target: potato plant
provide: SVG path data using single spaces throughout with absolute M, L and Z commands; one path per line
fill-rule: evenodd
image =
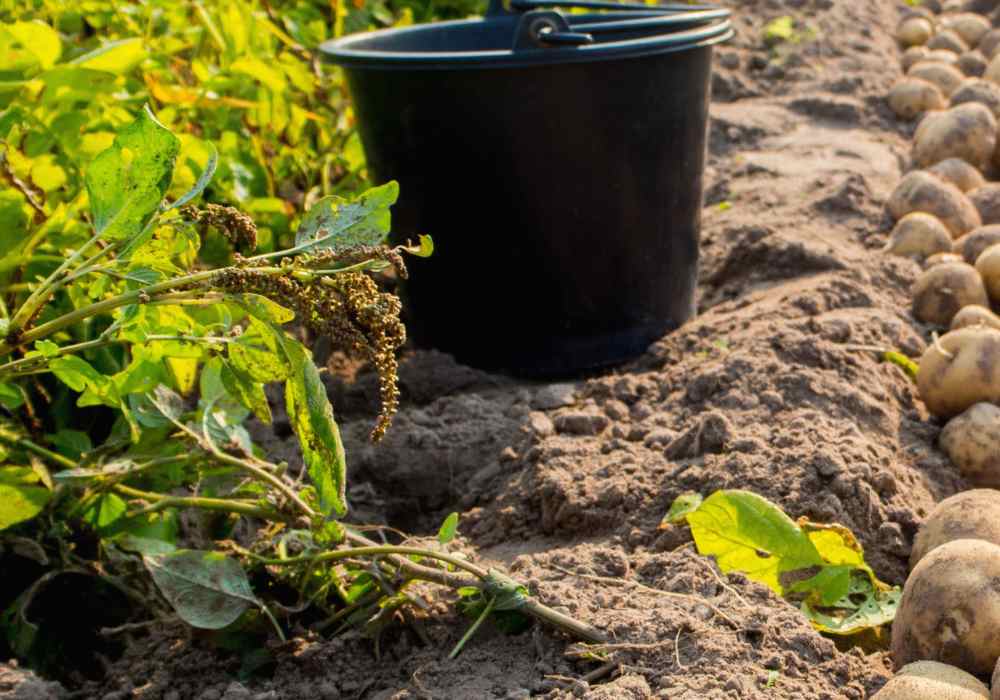
M 46 209 L 41 217 L 24 198 L 7 211 L 17 245 L 5 249 L 0 332 L 0 552 L 27 552 L 46 569 L 0 617 L 9 646 L 20 656 L 33 660 L 47 643 L 31 617 L 31 603 L 57 576 L 71 572 L 108 581 L 137 608 L 137 617 L 153 620 L 179 617 L 196 628 L 223 629 L 253 613 L 269 619 L 277 636 L 303 616 L 325 630 L 353 624 L 377 631 L 418 596 L 421 581 L 458 589 L 481 618 L 496 610 L 537 616 L 586 639 L 602 639 L 600 632 L 539 604 L 517 582 L 446 551 L 456 523 L 446 524 L 439 544 L 375 542 L 341 519 L 347 514 L 344 449 L 318 367 L 291 329 L 306 328 L 371 361 L 381 380 L 382 411 L 371 433 L 375 441 L 385 432 L 397 403 L 395 351 L 405 339 L 398 298 L 379 289 L 369 273 L 388 267 L 405 276 L 404 254 L 429 255 L 430 239 L 395 248 L 384 244 L 398 187 L 392 182 L 349 199 L 332 196 L 317 200 L 302 216 L 290 248 L 256 254 L 254 221 L 235 208 L 199 203 L 219 161 L 213 156 L 188 193 L 167 197 L 182 143 L 146 108 L 84 170 L 87 207 L 73 216 Z M 286 412 L 301 449 L 302 464 L 273 463 L 254 445 L 244 423 L 252 416 L 266 424 L 272 419 L 266 385 L 282 385 Z M 208 229 L 216 232 L 234 248 L 231 264 L 207 265 L 200 256 Z M 43 266 L 24 250 L 45 251 Z M 88 230 L 86 239 L 67 233 Z

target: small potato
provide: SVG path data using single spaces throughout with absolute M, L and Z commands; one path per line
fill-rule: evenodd
M 953 243 L 951 234 L 941 221 L 934 216 L 923 212 L 913 212 L 901 218 L 896 225 L 884 250 L 890 254 L 919 259 L 924 259 L 938 253 L 951 251 Z
M 1000 183 L 988 183 L 969 191 L 967 195 L 972 203 L 976 208 L 984 225 L 1000 224 Z
M 941 62 L 935 61 L 931 55 L 925 60 L 914 64 L 907 72 L 908 76 L 925 80 L 934 84 L 940 89 L 945 97 L 950 97 L 951 93 L 964 81 L 965 77 L 959 69 L 953 65 Z M 954 58 L 953 62 L 957 62 L 958 55 L 951 53 Z
M 953 318 L 950 326 L 950 330 L 956 330 L 961 328 L 979 326 L 994 328 L 1000 331 L 1000 317 L 995 314 L 989 309 L 980 305 L 969 305 L 962 308 Z
M 996 118 L 1000 111 L 1000 85 L 980 78 L 969 78 L 960 85 L 951 96 L 950 103 L 952 107 L 962 104 L 971 103 L 978 103 L 987 107 Z
M 928 49 L 928 53 L 925 60 L 931 63 L 940 63 L 953 66 L 957 68 L 957 64 L 959 59 L 959 54 L 952 51 L 937 49 L 939 50 L 934 50 Z
M 964 412 L 950 420 L 940 434 L 939 445 L 962 475 L 973 485 L 990 489 L 1000 488 L 1000 408 L 990 403 L 977 403 Z M 996 537 L 975 537 L 989 540 L 1000 546 L 1000 505 L 990 510 L 990 518 L 996 528 Z M 971 524 L 984 512 L 978 507 L 964 512 Z M 1000 492 L 992 491 L 996 495 L 1000 499 Z
M 924 44 L 930 49 L 935 50 L 946 50 L 951 51 L 957 54 L 962 54 L 970 48 L 968 44 L 956 33 L 950 30 L 944 30 L 937 33 Z
M 889 198 L 887 207 L 896 221 L 912 211 L 920 211 L 934 215 L 948 228 L 954 239 L 980 226 L 981 220 L 975 207 L 967 197 L 955 186 L 925 171 L 913 171 L 904 176 Z
M 1000 547 L 1000 492 L 991 488 L 981 488 L 961 492 L 941 501 L 930 513 L 915 537 L 909 563 L 912 570 L 926 554 L 949 541 L 961 539 L 987 540 Z M 949 426 L 962 419 L 979 406 L 992 406 L 988 404 L 977 404 L 968 411 L 949 422 Z M 951 437 L 963 437 L 954 432 Z M 944 434 L 941 441 L 944 449 Z
M 928 169 L 929 172 L 953 184 L 964 193 L 984 185 L 986 181 L 980 171 L 968 163 L 958 158 L 950 158 L 937 163 Z
M 944 30 L 956 33 L 963 42 L 971 46 L 976 46 L 992 28 L 990 21 L 981 15 L 971 12 L 965 12 L 957 14 L 940 17 L 940 25 Z
M 975 267 L 982 279 L 988 295 L 991 301 L 996 302 L 1000 302 L 1000 244 L 994 244 L 986 249 L 977 259 Z
M 951 157 L 958 157 L 979 168 L 984 168 L 992 159 L 997 141 L 997 121 L 990 108 L 977 102 L 968 102 L 941 112 L 933 112 L 926 115 L 915 131 L 913 157 L 918 167 L 926 167 Z
M 992 672 L 1000 653 L 1000 636 L 996 633 L 1000 620 L 1000 592 L 993 582 L 1000 579 L 1000 546 L 983 540 L 958 539 L 941 545 L 922 558 L 906 581 L 897 614 L 892 626 L 892 657 L 898 666 L 921 660 L 934 660 L 953 665 L 972 674 L 984 675 Z
M 1000 225 L 985 225 L 977 228 L 954 241 L 953 252 L 960 254 L 965 262 L 971 265 L 975 264 L 981 254 L 989 247 L 1000 242 Z
M 988 61 L 979 50 L 973 49 L 960 55 L 956 65 L 966 76 L 973 77 L 981 77 L 985 71 Z
M 931 51 L 924 46 L 912 46 L 903 52 L 901 59 L 902 70 L 905 72 L 911 67 L 922 60 L 926 60 Z
M 937 86 L 927 81 L 911 77 L 904 77 L 891 88 L 887 98 L 890 107 L 899 118 L 906 120 L 912 120 L 924 113 L 933 110 L 942 110 L 947 106 L 947 102 Z
M 913 16 L 903 20 L 898 27 L 896 34 L 898 41 L 905 46 L 923 45 L 933 36 L 934 30 L 930 21 L 926 18 Z
M 1000 402 L 1000 330 L 980 326 L 963 328 L 949 332 L 929 344 L 918 363 L 917 382 L 918 391 L 930 413 L 943 418 L 950 418 L 981 402 Z
M 924 271 L 914 284 L 912 308 L 914 317 L 923 322 L 946 328 L 960 309 L 969 304 L 988 305 L 987 293 L 977 270 L 963 261 L 937 265 Z
M 1000 47 L 1000 30 L 994 29 L 985 34 L 981 39 L 977 47 L 980 52 L 989 60 L 993 58 L 998 47 Z

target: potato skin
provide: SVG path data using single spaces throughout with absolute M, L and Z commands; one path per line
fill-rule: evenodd
M 989 690 L 978 678 L 954 666 L 930 660 L 922 660 L 907 664 L 897 671 L 897 676 L 910 676 L 920 678 L 930 679 L 972 691 L 981 696 L 988 696 Z
M 961 104 L 976 103 L 986 106 L 993 114 L 995 119 L 1000 112 L 1000 85 L 980 78 L 969 78 L 962 83 L 951 96 L 950 105 L 954 107 Z
M 951 157 L 960 158 L 979 168 L 983 168 L 991 162 L 996 148 L 997 136 L 997 121 L 992 110 L 979 102 L 967 102 L 941 112 L 932 112 L 926 115 L 917 128 L 914 138 L 913 158 L 918 167 L 926 167 Z
M 976 269 L 964 262 L 941 263 L 924 271 L 914 284 L 912 310 L 914 317 L 923 322 L 943 327 L 947 327 L 961 308 L 970 304 L 987 305 L 988 301 L 984 285 Z
M 921 357 L 917 377 L 918 391 L 928 410 L 938 417 L 949 418 L 963 412 L 976 403 L 1000 401 L 1000 330 L 978 326 L 963 328 L 949 332 L 930 344 Z
M 1000 547 L 984 540 L 960 539 L 943 544 L 922 558 L 906 581 L 897 614 L 892 626 L 892 656 L 896 665 L 900 666 L 919 660 L 934 660 L 953 665 L 972 674 L 991 674 L 1000 653 L 1000 635 L 997 631 L 1000 620 Z
M 983 225 L 1000 224 L 1000 184 L 996 183 L 987 183 L 979 187 L 969 191 L 967 195 L 971 202 L 976 208 Z
M 966 327 L 983 326 L 994 328 L 1000 331 L 1000 317 L 995 314 L 989 309 L 980 305 L 966 305 L 953 317 L 950 330 L 955 330 Z
M 903 20 L 898 26 L 896 34 L 897 38 L 902 45 L 906 46 L 923 45 L 933 36 L 934 32 L 933 27 L 930 21 L 922 17 L 914 16 Z
M 950 233 L 941 221 L 932 215 L 922 212 L 912 212 L 899 219 L 884 250 L 891 254 L 923 259 L 938 253 L 951 252 L 953 241 Z
M 904 176 L 891 195 L 887 204 L 890 212 L 896 220 L 913 211 L 920 211 L 934 215 L 943 222 L 952 234 L 956 238 L 981 225 L 981 219 L 974 205 L 957 187 L 925 171 L 913 171 Z
M 901 65 L 904 73 L 910 69 L 914 65 L 922 60 L 926 60 L 932 51 L 924 46 L 911 46 L 904 51 L 901 57 Z
M 945 52 L 951 54 L 952 60 L 948 63 L 937 60 L 930 54 L 926 59 L 915 64 L 906 72 L 908 76 L 926 80 L 938 86 L 945 97 L 949 97 L 965 78 L 961 71 L 952 64 L 958 61 L 958 56 L 952 52 Z M 984 75 L 989 75 L 990 66 L 988 66 Z M 999 67 L 997 73 L 1000 74 Z M 941 50 L 933 52 L 937 53 Z
M 971 46 L 976 46 L 992 28 L 990 21 L 984 17 L 974 12 L 963 12 L 959 13 L 946 15 L 940 18 L 940 24 L 945 30 L 955 32 L 963 42 Z
M 912 120 L 926 112 L 934 110 L 943 110 L 947 105 L 945 98 L 937 86 L 927 81 L 912 77 L 904 77 L 893 86 L 887 96 L 887 100 L 892 111 L 900 118 L 906 120 Z
M 956 64 L 959 69 L 967 76 L 972 77 L 982 77 L 989 62 L 978 49 L 972 49 L 961 54 Z
M 955 32 L 950 30 L 945 29 L 937 33 L 924 44 L 932 50 L 947 50 L 959 54 L 963 53 L 971 47 Z
M 911 675 L 895 676 L 875 694 L 871 696 L 870 700 L 989 700 L 990 696 L 956 685 L 922 676 Z
M 991 488 L 981 488 L 960 492 L 938 503 L 928 516 L 915 537 L 909 563 L 911 570 L 928 553 L 947 542 L 960 539 L 986 540 L 1000 546 L 1000 492 Z M 967 415 L 968 411 L 953 419 L 949 425 Z M 990 404 L 977 404 L 970 411 L 979 406 L 990 406 Z M 953 436 L 958 437 L 956 431 Z
M 939 445 L 966 479 L 977 487 L 1000 488 L 1000 408 L 986 402 L 975 404 L 966 411 L 950 420 L 940 434 Z M 991 516 L 1000 538 L 1000 507 Z M 980 509 L 967 512 L 970 521 L 978 517 Z M 980 536 L 976 538 L 994 540 L 994 536 L 986 538 Z M 1000 539 L 994 543 L 1000 545 Z
M 960 254 L 968 264 L 974 265 L 984 250 L 1000 241 L 1000 225 L 984 225 L 957 239 L 953 244 L 953 252 Z
M 993 58 L 1000 44 L 1000 30 L 994 29 L 986 33 L 980 40 L 977 46 L 978 50 L 989 60 Z
M 986 181 L 980 171 L 965 161 L 959 158 L 950 158 L 939 162 L 928 169 L 930 173 L 953 184 L 964 193 L 985 185 Z
M 1000 302 L 1000 244 L 994 244 L 981 253 L 976 262 L 975 266 L 983 281 L 988 295 L 993 302 Z

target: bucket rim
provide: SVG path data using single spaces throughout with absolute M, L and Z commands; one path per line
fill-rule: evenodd
M 389 51 L 353 48 L 356 44 L 378 37 L 457 29 L 495 20 L 489 17 L 430 23 L 400 28 L 387 28 L 326 41 L 318 47 L 323 59 L 345 68 L 390 70 L 421 69 L 487 69 L 595 62 L 613 59 L 642 57 L 708 47 L 728 40 L 736 34 L 729 19 L 691 29 L 623 40 L 569 47 L 565 46 L 524 50 L 503 49 L 499 50 L 427 52 L 409 51 Z M 577 15 L 572 19 L 582 21 L 594 15 Z

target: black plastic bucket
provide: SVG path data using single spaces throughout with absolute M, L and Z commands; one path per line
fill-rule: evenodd
M 709 7 L 609 5 L 601 2 L 566 2 L 571 7 L 615 8 L 609 13 L 569 14 L 534 9 L 535 3 L 518 0 L 514 9 L 494 5 L 486 18 L 379 31 L 332 41 L 321 47 L 328 59 L 344 66 L 370 171 L 376 182 L 399 180 L 402 194 L 394 210 L 394 235 L 399 241 L 427 232 L 437 244 L 431 259 L 410 261 L 411 275 L 402 290 L 409 330 L 418 344 L 438 348 L 473 366 L 532 376 L 563 375 L 626 361 L 693 316 L 713 45 L 732 36 L 727 11 Z

